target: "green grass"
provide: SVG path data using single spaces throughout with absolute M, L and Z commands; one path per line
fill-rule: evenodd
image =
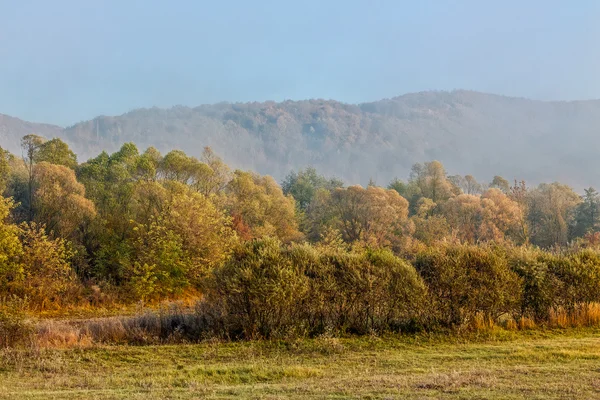
M 83 349 L 53 350 L 7 350 L 0 353 L 0 399 L 194 399 L 198 398 L 225 399 L 231 398 L 264 399 L 296 398 L 419 399 L 587 399 L 600 398 L 600 331 L 588 329 L 548 332 L 496 333 L 482 337 L 401 337 L 333 339 L 329 338 L 283 342 L 207 343 L 192 345 L 136 346 L 106 346 Z

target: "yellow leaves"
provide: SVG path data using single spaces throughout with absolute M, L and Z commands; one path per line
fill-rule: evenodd
M 0 289 L 11 281 L 20 280 L 22 277 L 22 268 L 19 263 L 19 259 L 23 253 L 22 245 L 19 239 L 20 229 L 15 225 L 9 222 L 8 218 L 10 211 L 14 206 L 13 200 L 0 197 Z
M 360 186 L 351 186 L 345 189 L 339 188 L 334 190 L 325 207 L 330 208 L 335 218 L 328 223 L 341 231 L 346 241 L 350 243 L 362 240 L 376 246 L 392 246 L 397 245 L 408 219 L 408 201 L 401 196 L 394 190 L 371 186 L 365 189 Z
M 235 232 L 231 228 L 231 220 L 209 200 L 201 194 L 189 191 L 184 194 L 173 196 L 161 219 L 166 226 L 182 238 L 184 246 L 194 257 L 204 260 L 204 268 L 210 268 L 223 262 L 227 256 L 232 245 L 236 240 Z
M 22 232 L 22 240 L 24 251 L 20 261 L 22 265 L 25 277 L 21 288 L 33 304 L 42 309 L 52 305 L 59 305 L 68 300 L 65 295 L 77 289 L 76 277 L 70 263 L 74 253 L 68 249 L 67 242 L 63 239 L 50 239 L 47 235 L 43 226 L 33 223 L 29 225 L 23 225 Z
M 93 218 L 96 214 L 95 206 L 89 199 L 85 198 L 85 187 L 77 181 L 74 171 L 64 166 L 42 162 L 34 166 L 34 178 L 36 185 L 34 196 L 35 221 L 42 224 L 46 225 L 47 229 L 62 237 L 69 238 L 83 221 Z
M 175 295 L 192 286 L 198 285 L 200 280 L 212 269 L 222 264 L 228 257 L 237 240 L 236 234 L 231 226 L 231 219 L 208 198 L 184 184 L 173 182 L 137 182 L 132 199 L 132 211 L 136 219 L 130 219 L 130 227 L 127 232 L 126 244 L 130 250 L 126 258 L 120 262 L 125 271 L 126 286 L 137 299 L 157 298 Z
M 523 211 L 518 203 L 514 201 L 497 189 L 490 189 L 480 196 L 462 194 L 448 200 L 443 207 L 444 214 L 451 225 L 462 241 L 473 243 L 479 241 L 502 241 L 508 237 L 516 239 L 518 235 L 519 229 L 523 222 Z
M 272 177 L 268 176 L 263 177 L 249 172 L 235 171 L 234 176 L 227 188 L 227 207 L 232 215 L 236 215 L 250 229 L 251 237 L 255 238 L 269 236 L 274 236 L 285 242 L 297 240 L 303 237 L 299 231 L 295 213 L 295 202 L 291 196 L 285 196 L 282 190 Z

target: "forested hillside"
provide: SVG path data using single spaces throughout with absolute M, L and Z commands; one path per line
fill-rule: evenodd
M 140 109 L 115 117 L 102 116 L 61 130 L 55 127 L 13 123 L 8 118 L 0 119 L 0 137 L 5 148 L 16 151 L 19 138 L 25 133 L 37 133 L 49 137 L 57 135 L 70 144 L 83 160 L 103 150 L 116 151 L 124 142 L 133 141 L 141 148 L 152 146 L 163 152 L 173 149 L 183 149 L 190 155 L 199 156 L 205 146 L 210 146 L 230 165 L 271 175 L 280 181 L 289 171 L 311 166 L 328 175 L 338 177 L 350 184 L 365 184 L 371 179 L 382 184 L 397 176 L 406 176 L 414 163 L 434 159 L 441 160 L 451 173 L 471 173 L 480 180 L 488 181 L 496 174 L 533 183 L 562 181 L 580 190 L 591 185 L 600 186 L 600 162 L 596 154 L 600 144 L 600 101 L 560 102 L 542 102 L 467 91 L 449 92 L 423 92 L 370 103 L 355 105 L 328 100 L 319 100 L 205 105 L 194 108 L 180 106 L 169 109 Z

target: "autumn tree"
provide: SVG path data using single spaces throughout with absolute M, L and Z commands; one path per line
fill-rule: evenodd
M 570 187 L 559 183 L 554 183 L 550 184 L 541 184 L 536 188 L 527 193 L 527 217 L 530 228 L 530 236 L 532 243 L 544 247 L 550 247 L 556 245 L 563 246 L 567 244 L 569 240 L 569 228 L 573 223 L 577 206 L 581 203 L 581 197 L 574 192 Z
M 198 191 L 206 196 L 219 193 L 223 191 L 232 178 L 232 174 L 228 165 L 219 157 L 218 157 L 210 147 L 205 147 L 200 159 L 203 164 L 209 167 L 206 169 L 202 169 L 203 175 L 197 179 L 195 187 Z
M 397 246 L 404 232 L 405 225 L 408 220 L 408 201 L 399 195 L 397 191 L 374 186 L 370 186 L 365 189 L 360 186 L 351 186 L 347 188 L 339 188 L 333 191 L 326 205 L 334 216 L 329 224 L 341 232 L 345 241 L 349 243 L 363 241 L 378 246 Z
M 465 193 L 473 195 L 482 193 L 482 186 L 481 184 L 477 182 L 476 178 L 471 175 L 466 175 L 465 178 L 465 185 L 463 189 Z
M 452 175 L 447 177 L 449 181 L 454 187 L 460 191 L 461 192 L 456 194 L 459 194 L 465 192 L 464 188 L 466 185 L 465 177 L 464 177 L 460 175 Z
M 76 295 L 78 284 L 77 278 L 71 266 L 70 262 L 73 255 L 66 242 L 63 238 L 48 238 L 44 226 L 34 223 L 24 224 L 21 236 L 24 251 L 20 261 L 22 265 L 24 278 L 21 289 L 26 297 L 39 309 L 62 306 L 73 300 L 70 296 Z
M 518 203 L 512 200 L 497 189 L 490 189 L 480 196 L 463 194 L 448 200 L 444 206 L 444 214 L 449 224 L 463 242 L 474 243 L 481 241 L 502 241 L 509 238 L 519 242 L 525 240 L 520 236 L 523 217 L 523 212 Z
M 257 174 L 237 170 L 233 173 L 233 178 L 226 188 L 226 199 L 227 207 L 230 213 L 240 226 L 247 226 L 252 238 L 271 236 L 276 237 L 285 242 L 296 240 L 302 236 L 298 228 L 298 223 L 295 216 L 295 202 L 292 196 L 284 194 L 281 188 L 271 176 L 261 176 Z
M 411 174 L 411 181 L 415 183 L 419 188 L 422 196 L 431 199 L 437 203 L 445 201 L 455 194 L 452 183 L 448 180 L 445 169 L 439 161 L 434 161 L 421 164 L 415 164 L 412 169 Z
M 483 224 L 479 227 L 480 237 L 487 240 L 503 241 L 501 240 L 509 239 L 518 244 L 524 243 L 527 239 L 523 230 L 524 221 L 525 217 L 523 208 L 515 201 L 498 189 L 493 188 L 488 190 L 481 195 L 482 216 Z
M 466 194 L 462 194 L 447 201 L 444 207 L 444 214 L 448 222 L 461 241 L 469 243 L 475 243 L 479 238 L 479 227 L 482 222 L 482 214 L 480 197 Z
M 422 198 L 417 203 L 415 215 L 411 217 L 411 220 L 414 225 L 414 230 L 413 237 L 418 240 L 428 245 L 431 245 L 436 242 L 444 239 L 450 236 L 450 227 L 444 215 L 440 215 L 436 204 L 430 199 L 426 198 Z
M 10 219 L 10 213 L 14 206 L 14 202 L 10 199 L 0 196 L 0 293 L 5 293 L 12 287 L 22 281 L 23 277 L 23 270 L 20 262 L 20 258 L 23 252 L 21 243 L 19 239 L 20 230 L 18 226 L 13 223 Z
M 66 166 L 41 162 L 34 166 L 33 174 L 35 183 L 33 211 L 34 209 L 34 221 L 46 227 L 47 231 L 63 238 L 74 239 L 78 228 L 96 215 L 95 205 L 85 197 L 85 187 L 77 181 L 74 171 Z

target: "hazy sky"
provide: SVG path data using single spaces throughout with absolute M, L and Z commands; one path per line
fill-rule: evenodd
M 230 1 L 172 0 L 0 0 L 0 112 L 29 120 L 67 125 L 102 114 L 121 114 L 137 107 L 184 105 L 232 101 L 332 98 L 348 102 L 363 102 L 421 90 L 462 88 L 542 99 L 584 99 L 600 97 L 600 0 L 439 1 L 265 0 Z

